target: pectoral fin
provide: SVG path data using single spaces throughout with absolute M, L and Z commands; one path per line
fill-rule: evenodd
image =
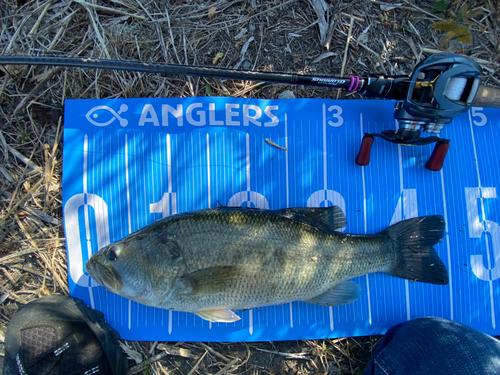
M 236 266 L 222 266 L 220 267 L 213 267 L 200 270 L 192 273 L 183 277 L 182 280 L 190 285 L 193 294 L 211 294 L 223 292 L 233 287 L 235 282 L 240 278 L 240 269 Z
M 232 310 L 228 309 L 223 309 L 221 310 L 209 310 L 194 312 L 194 314 L 200 317 L 205 320 L 212 322 L 216 322 L 229 323 L 235 322 L 241 319 L 238 315 L 235 314 Z
M 322 294 L 311 299 L 303 300 L 303 302 L 310 303 L 322 306 L 337 306 L 347 304 L 353 302 L 359 298 L 361 294 L 361 287 L 357 284 L 351 281 L 345 281 L 328 290 Z

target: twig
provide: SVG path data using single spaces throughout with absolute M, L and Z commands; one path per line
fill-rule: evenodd
M 42 168 L 33 163 L 30 159 L 27 158 L 19 152 L 9 145 L 7 145 L 7 149 L 17 158 L 25 164 L 30 168 L 36 171 L 41 172 L 42 170 Z
M 386 46 L 382 40 L 383 39 L 379 39 L 380 42 L 384 51 L 385 60 L 389 66 L 391 70 L 391 74 L 394 74 L 395 72 L 394 68 L 391 63 L 390 60 L 390 55 L 388 50 L 387 50 Z
M 207 350 L 212 354 L 218 357 L 227 363 L 231 362 L 231 360 L 219 353 L 209 346 L 205 344 L 200 342 L 199 345 L 200 345 Z
M 27 36 L 28 38 L 32 38 L 34 34 L 36 34 L 41 23 L 50 6 L 52 5 L 52 0 L 48 1 L 38 18 L 34 25 L 30 31 Z
M 239 61 L 233 68 L 234 69 L 238 69 L 239 67 L 243 62 L 245 58 L 245 54 L 248 48 L 250 43 L 256 39 L 252 36 L 247 40 L 241 49 L 240 56 L 241 54 L 241 57 Z
M 267 138 L 265 140 L 266 143 L 270 144 L 270 145 L 282 150 L 287 151 L 288 151 L 287 149 L 283 147 L 278 145 Z
M 33 11 L 28 13 L 26 17 L 24 17 L 20 25 L 18 25 L 16 30 L 4 52 L 5 54 L 9 53 L 17 37 L 23 28 L 24 24 L 31 18 L 31 16 L 37 12 L 45 6 L 46 5 L 42 4 Z
M 11 290 L 7 290 L 6 288 L 0 287 L 0 290 L 5 291 L 0 300 L 2 304 L 7 298 L 10 298 L 20 304 L 27 304 L 25 303 L 27 302 L 22 299 L 15 293 Z
M 67 285 L 61 278 L 58 273 L 54 271 L 54 256 L 50 263 L 43 252 L 39 251 L 37 254 L 42 260 L 45 266 L 44 268 L 51 271 L 54 279 L 63 291 L 67 294 L 69 294 L 69 291 Z M 14 216 L 16 222 L 20 228 L 24 235 L 29 241 L 32 246 L 36 248 L 36 244 L 33 240 L 31 236 L 27 231 L 25 227 L 22 223 L 17 216 Z
M 40 89 L 44 87 L 47 82 L 55 75 L 60 72 L 63 68 L 61 67 L 57 67 L 47 72 L 47 73 L 45 78 L 39 82 L 33 90 L 21 100 L 21 101 L 16 107 L 13 113 L 14 116 L 21 108 L 22 108 L 26 105 L 27 101 L 31 99 Z
M 26 207 L 22 209 L 22 211 L 27 213 L 30 215 L 37 217 L 46 222 L 54 225 L 57 226 L 61 225 L 61 220 L 55 218 L 46 214 L 39 210 L 30 207 Z M 50 239 L 53 240 L 55 239 Z
M 225 27 L 223 28 L 233 27 L 242 23 L 247 23 L 254 18 L 264 15 L 264 16 L 268 13 L 276 9 L 280 8 L 285 7 L 290 4 L 296 2 L 296 0 L 289 0 L 284 3 L 277 5 L 248 17 L 242 17 L 239 21 L 229 24 L 225 21 L 218 23 L 213 24 L 210 26 L 215 27 Z M 175 19 L 181 20 L 185 18 L 183 17 L 179 17 Z M 264 5 L 259 6 L 263 7 L 269 3 L 265 2 L 264 1 Z M 165 19 L 161 19 L 156 22 L 163 21 Z
M 436 15 L 432 13 L 426 11 L 411 3 L 407 0 L 403 0 L 405 4 L 409 6 L 410 8 L 410 10 L 414 10 L 425 14 L 433 18 L 442 20 L 443 18 Z
M 413 40 L 410 36 L 408 39 L 408 44 L 409 44 L 412 51 L 415 57 L 416 61 L 416 63 L 419 63 L 421 55 L 417 52 L 417 49 Z
M 184 56 L 185 64 L 188 65 L 188 61 L 186 44 L 186 40 L 185 36 L 184 29 L 182 29 L 183 39 L 183 44 Z M 194 88 L 193 89 L 192 77 L 188 76 L 187 79 L 188 86 L 190 90 L 191 96 L 196 96 Z
M 35 248 L 33 249 L 29 249 L 18 253 L 12 254 L 10 254 L 4 257 L 0 258 L 0 264 L 2 264 L 9 261 L 10 260 L 17 258 L 34 253 L 46 249 L 44 248 Z
M 136 374 L 140 372 L 153 363 L 158 361 L 167 356 L 168 355 L 166 352 L 162 352 L 136 365 L 131 367 L 127 372 L 126 375 L 131 375 Z
M 1 172 L 3 176 L 11 183 L 15 182 L 14 181 L 14 180 L 10 174 L 9 174 L 7 170 L 6 170 L 2 167 L 0 167 L 0 174 Z
M 192 354 L 190 350 L 188 349 L 178 347 L 165 344 L 159 344 L 158 343 L 157 348 L 166 352 L 167 354 L 192 359 L 196 359 L 200 356 Z
M 173 36 L 172 29 L 170 23 L 170 19 L 169 15 L 168 8 L 165 8 L 165 11 L 167 22 L 168 27 L 171 40 L 172 47 L 174 51 L 174 53 L 177 59 L 178 64 L 182 64 L 177 52 L 175 45 L 175 41 Z
M 354 20 L 353 16 L 350 16 L 350 24 L 348 32 L 346 44 L 344 54 L 341 70 L 340 76 L 343 77 L 345 67 L 347 59 L 348 49 L 349 47 L 352 30 Z M 341 90 L 340 88 L 337 92 L 337 99 L 338 99 L 340 95 Z
M 207 354 L 208 352 L 206 349 L 204 353 L 195 364 L 192 369 L 191 369 L 187 375 L 191 375 L 196 371 L 199 366 L 199 365 L 203 360 Z
M 344 12 L 341 13 L 341 14 L 346 17 L 351 17 L 355 20 L 359 22 L 365 22 L 365 19 L 355 16 L 352 15 Z
M 17 272 L 15 278 L 12 277 L 8 271 L 4 268 L 0 268 L 4 274 L 9 280 L 12 284 L 13 288 L 16 285 L 20 278 L 20 274 L 21 273 Z
M 67 29 L 69 23 L 74 14 L 78 12 L 78 10 L 75 10 L 67 16 L 62 20 L 60 22 L 62 23 L 58 31 L 54 37 L 51 43 L 47 49 L 49 51 L 51 51 L 59 41 L 59 40 L 63 34 L 64 34 Z
M 7 69 L 3 68 L 1 68 L 0 71 L 4 72 L 5 74 L 2 84 L 0 88 L 0 99 L 4 95 L 5 89 L 9 80 L 11 79 L 10 74 L 9 75 Z
M 91 23 L 97 38 L 99 40 L 102 50 L 106 57 L 106 58 L 110 59 L 110 55 L 107 49 L 104 39 L 99 31 L 98 25 L 95 20 L 93 15 L 91 9 L 89 9 L 90 4 L 82 1 L 78 2 L 87 12 Z M 96 16 L 97 18 L 97 13 Z
M 363 44 L 364 43 L 359 43 L 359 45 L 365 49 L 373 54 L 377 59 L 380 65 L 380 66 L 386 75 L 388 74 L 384 66 L 379 54 Z
M 276 351 L 271 351 L 263 349 L 257 348 L 256 349 L 256 350 L 269 353 L 274 354 L 285 357 L 285 358 L 290 359 L 295 359 L 310 360 L 310 358 L 309 357 L 302 354 L 297 354 L 287 353 Z
M 9 206 L 7 210 L 7 212 L 0 221 L 0 228 L 4 225 L 6 218 L 18 207 L 27 199 L 39 188 L 42 183 L 44 179 L 42 178 L 22 197 L 15 203 Z
M 72 1 L 78 3 L 83 6 L 87 6 L 95 8 L 97 10 L 110 13 L 115 14 L 136 18 L 141 20 L 145 20 L 145 17 L 133 14 L 113 8 L 110 8 L 90 3 L 86 2 L 82 0 L 74 0 Z
M 343 62 L 342 64 L 340 76 L 342 77 L 344 73 L 347 57 L 350 40 L 351 37 L 353 24 L 354 20 L 353 16 L 350 16 L 350 22 L 345 49 L 344 51 Z
M 8 161 L 8 154 L 7 152 L 8 146 L 3 135 L 2 131 L 0 129 L 0 142 L 3 147 L 5 151 L 4 152 L 4 158 L 7 163 Z
M 240 360 L 239 358 L 234 358 L 232 361 L 227 364 L 219 371 L 214 375 L 222 375 L 226 373 L 232 367 L 237 364 Z
M 52 277 L 46 276 L 31 266 L 24 264 L 12 264 L 8 266 L 12 268 L 13 268 L 30 273 L 30 274 L 41 277 L 44 277 L 49 280 L 52 280 Z M 45 272 L 47 271 L 45 270 L 44 270 Z

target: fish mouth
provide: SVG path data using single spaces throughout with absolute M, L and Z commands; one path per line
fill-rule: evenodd
M 114 267 L 107 266 L 94 261 L 92 257 L 85 265 L 85 268 L 91 278 L 95 280 L 99 284 L 107 289 L 108 291 L 116 293 L 120 292 L 123 287 L 122 279 L 120 275 Z

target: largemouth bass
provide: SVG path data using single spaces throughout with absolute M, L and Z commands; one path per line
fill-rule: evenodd
M 294 208 L 279 210 L 268 210 L 223 207 L 180 214 L 161 219 L 117 242 L 103 248 L 86 263 L 86 269 L 90 276 L 109 291 L 146 305 L 162 308 L 193 313 L 211 322 L 233 322 L 240 319 L 232 310 L 301 301 L 326 306 L 342 305 L 355 301 L 361 294 L 361 287 L 348 279 L 374 272 L 384 272 L 401 278 L 442 285 L 448 283 L 448 271 L 433 247 L 444 235 L 445 222 L 440 215 L 415 218 L 396 223 L 380 233 L 372 235 L 350 235 L 335 230 L 345 227 L 345 217 L 341 209 L 336 206 L 327 208 Z

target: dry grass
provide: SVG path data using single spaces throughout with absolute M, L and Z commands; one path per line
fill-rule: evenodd
M 0 0 L 0 51 L 5 54 L 54 55 L 136 60 L 207 66 L 213 66 L 213 59 L 219 52 L 225 55 L 215 64 L 220 67 L 279 72 L 314 72 L 332 76 L 370 73 L 407 74 L 433 49 L 465 54 L 474 58 L 485 67 L 484 85 L 500 85 L 499 64 L 500 17 L 498 0 L 454 1 L 446 14 L 435 14 L 433 0 L 406 1 L 387 12 L 381 9 L 382 1 L 331 1 L 326 12 L 311 1 L 283 0 L 268 2 L 261 0 L 210 1 L 192 0 L 151 1 L 139 0 Z M 284 90 L 293 90 L 297 97 L 350 98 L 358 95 L 324 89 L 178 76 L 166 76 L 139 73 L 53 67 L 7 66 L 0 69 L 0 331 L 4 332 L 11 317 L 20 305 L 49 294 L 68 294 L 65 241 L 62 225 L 61 188 L 63 103 L 66 98 L 171 97 L 206 96 L 208 90 L 215 96 L 275 98 Z M 231 342 L 227 344 L 122 342 L 129 356 L 142 363 L 129 373 L 160 374 L 190 374 L 263 373 L 310 374 L 314 373 L 359 374 L 363 369 L 377 340 L 368 338 L 248 344 Z M 476 9 L 475 16 L 464 20 L 471 30 L 472 44 L 467 45 L 455 40 L 443 45 L 444 33 L 430 28 L 430 24 L 445 18 L 456 18 L 465 2 L 469 10 Z

